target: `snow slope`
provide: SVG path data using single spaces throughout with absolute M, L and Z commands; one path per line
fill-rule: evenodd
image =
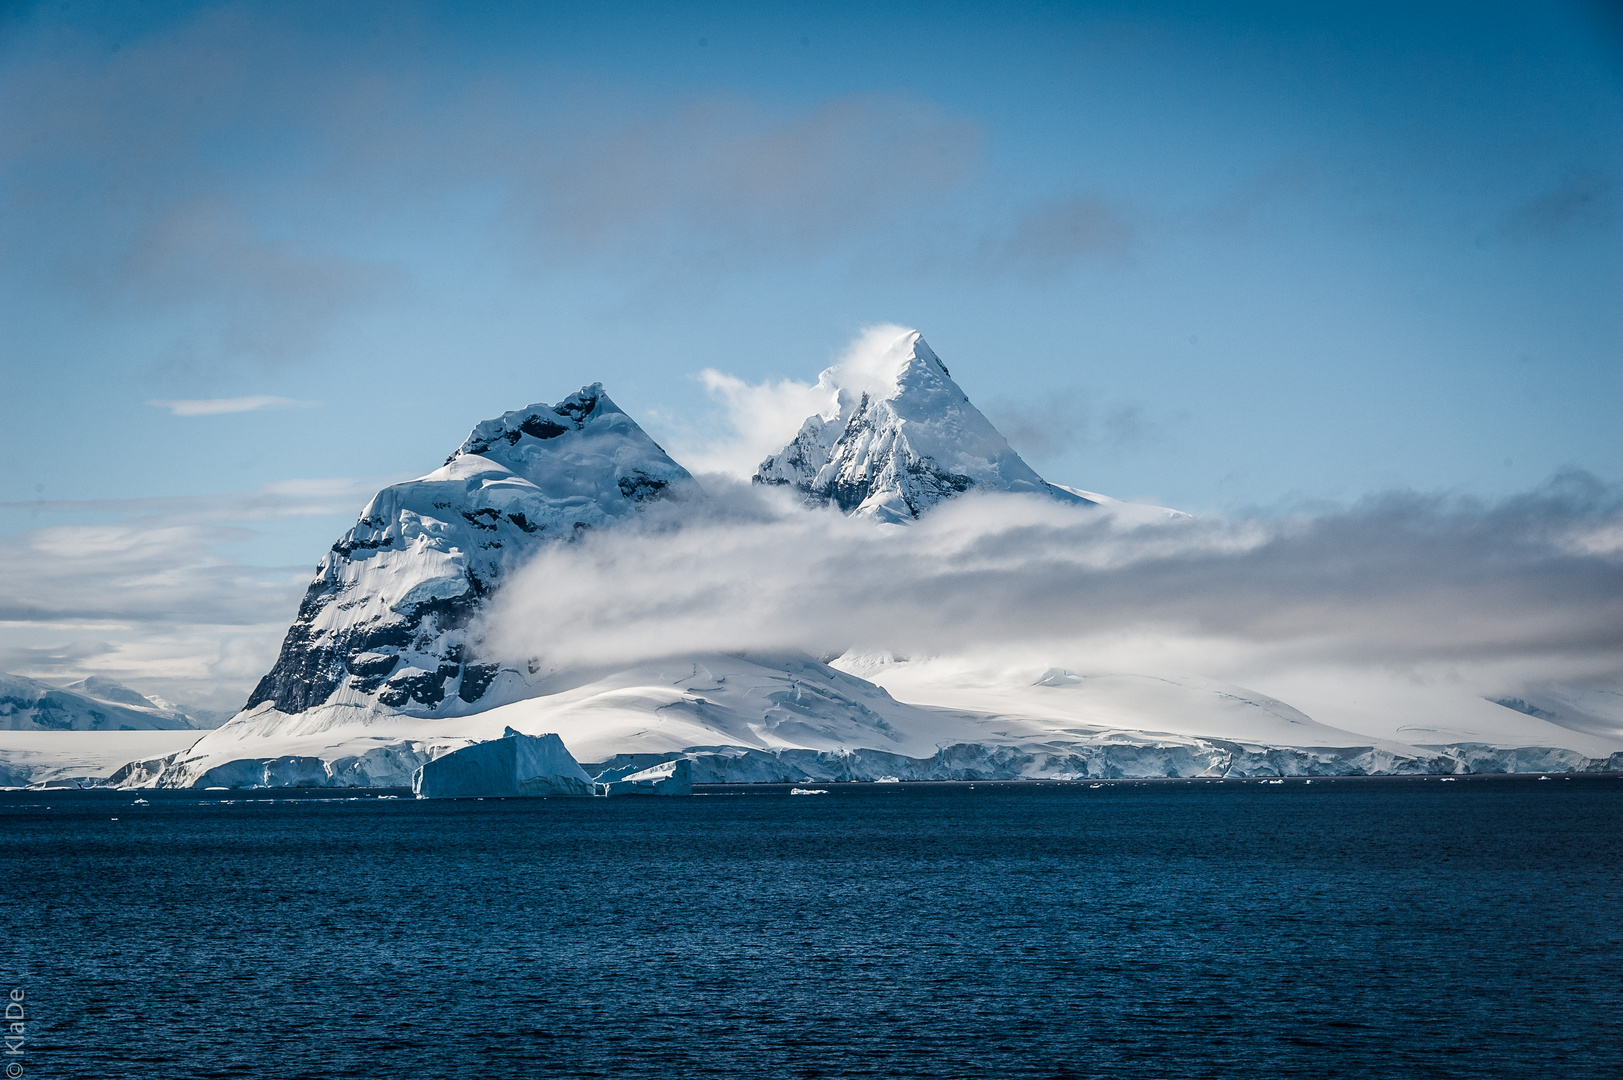
M 1040 494 L 1070 503 L 1087 504 L 1095 500 L 1043 480 L 1014 450 L 950 377 L 949 371 L 916 331 L 900 336 L 880 360 L 881 369 L 893 372 L 893 384 L 859 390 L 840 387 L 831 413 L 809 417 L 788 447 L 763 461 L 753 479 L 756 483 L 792 486 L 816 504 L 836 503 L 842 510 L 894 524 L 912 520 L 941 500 L 970 489 Z M 832 368 L 822 376 L 826 383 L 835 377 Z
M 280 766 L 286 776 L 301 768 L 308 783 L 409 784 L 411 772 L 423 762 L 477 741 L 501 738 L 508 728 L 529 734 L 557 733 L 578 761 L 599 761 L 623 754 L 661 755 L 697 746 L 726 746 L 768 753 L 789 749 L 836 750 L 869 746 L 900 754 L 929 755 L 938 737 L 975 737 L 982 732 L 970 719 L 895 702 L 884 690 L 801 655 L 739 656 L 682 657 L 609 671 L 566 673 L 533 680 L 526 698 L 460 716 L 409 715 L 354 702 L 334 702 L 288 715 L 265 702 L 203 738 L 155 775 L 139 778 L 165 787 L 232 786 L 261 772 L 263 761 L 304 762 Z
M 1330 670 L 1297 669 L 1260 678 L 1268 693 L 1188 673 L 1151 674 L 992 665 L 957 657 L 902 661 L 886 656 L 845 656 L 832 662 L 839 669 L 859 674 L 901 698 L 944 709 L 1019 716 L 1059 731 L 1110 730 L 1277 747 L 1346 747 L 1361 744 L 1399 755 L 1421 757 L 1451 747 L 1540 747 L 1563 752 L 1570 760 L 1606 760 L 1623 751 L 1623 721 L 1606 727 L 1591 713 L 1533 715 L 1480 697 L 1452 683 L 1428 684 L 1397 675 L 1384 679 L 1363 670 L 1350 677 Z M 1620 696 L 1596 690 L 1588 696 L 1609 702 Z

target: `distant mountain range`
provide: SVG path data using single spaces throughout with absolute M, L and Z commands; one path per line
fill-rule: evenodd
M 128 731 L 213 728 L 228 717 L 203 711 L 187 712 L 155 696 L 144 695 L 114 680 L 93 676 L 59 686 L 15 675 L 0 674 L 0 730 L 45 731 Z

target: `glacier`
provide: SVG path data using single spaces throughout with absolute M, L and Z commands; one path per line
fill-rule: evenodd
M 131 756 L 101 782 L 127 788 L 326 786 L 436 789 L 436 778 L 506 770 L 524 739 L 554 738 L 582 767 L 569 783 L 605 785 L 612 794 L 674 791 L 705 783 L 1361 775 L 1623 770 L 1623 695 L 1545 688 L 1498 701 L 1401 680 L 1340 695 L 1333 680 L 1269 675 L 1267 693 L 1190 674 L 1056 668 L 1033 656 L 1018 661 L 872 654 L 816 657 L 792 651 L 692 652 L 673 641 L 670 656 L 593 668 L 503 660 L 479 638 L 481 615 L 516 569 L 546 545 L 579 543 L 594 531 L 626 527 L 659 503 L 673 511 L 667 526 L 709 498 L 699 483 L 593 383 L 553 405 L 536 404 L 480 423 L 436 471 L 380 491 L 323 557 L 274 664 L 237 715 L 219 728 Z M 1132 531 L 1186 515 L 1043 480 L 970 402 L 920 335 L 909 330 L 890 343 L 862 385 L 840 386 L 825 372 L 833 403 L 758 467 L 753 482 L 891 530 L 966 492 L 999 492 L 1060 503 Z M 0 780 L 46 774 L 34 765 Z
M 1515 742 L 1466 737 L 1423 745 L 1325 725 L 1283 701 L 1240 687 L 1191 676 L 1087 675 L 1061 670 L 987 672 L 946 667 L 943 662 L 841 657 L 828 664 L 803 654 L 678 656 L 604 671 L 559 673 L 535 680 L 531 695 L 456 718 L 332 704 L 289 716 L 265 704 L 163 761 L 131 764 L 131 772 L 108 781 L 123 787 L 410 786 L 414 772 L 437 757 L 514 732 L 558 734 L 598 783 L 617 781 L 669 761 L 689 761 L 691 784 L 869 780 L 1115 779 L 1166 776 L 1321 776 L 1539 771 L 1615 771 L 1623 768 L 1623 740 L 1577 733 L 1540 719 Z M 1484 710 L 1529 719 L 1487 701 Z M 875 679 L 924 704 L 899 699 Z
M 0 673 L 0 787 L 49 786 L 85 787 L 116 772 L 131 759 L 159 759 L 195 743 L 202 730 L 220 722 L 212 714 L 186 711 L 156 696 L 145 695 L 117 681 L 96 675 L 59 686 L 26 677 Z

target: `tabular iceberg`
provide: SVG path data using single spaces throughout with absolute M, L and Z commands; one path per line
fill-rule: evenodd
M 475 743 L 425 763 L 413 778 L 413 791 L 421 798 L 495 797 L 593 796 L 593 783 L 556 734 L 529 736 L 508 728 L 503 738 Z

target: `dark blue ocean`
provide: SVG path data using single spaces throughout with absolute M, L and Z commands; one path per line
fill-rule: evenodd
M 519 1077 L 1593 1077 L 1623 1075 L 1623 779 L 1590 778 L 1245 782 L 826 785 L 829 795 L 791 796 L 783 786 L 689 798 L 426 802 L 407 799 L 331 801 L 250 793 L 166 794 L 13 792 L 1 796 L 6 978 L 26 999 L 23 1075 L 42 1078 Z

